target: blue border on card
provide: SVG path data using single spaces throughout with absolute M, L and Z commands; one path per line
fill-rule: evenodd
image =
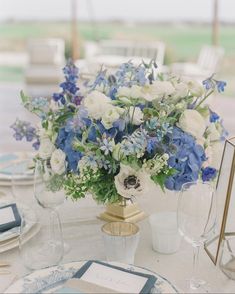
M 142 294 L 150 293 L 151 290 L 154 286 L 158 278 L 153 275 L 146 274 L 139 272 L 134 272 L 127 269 L 122 268 L 117 266 L 112 265 L 102 262 L 94 260 L 92 260 L 87 262 L 76 272 L 76 274 L 72 277 L 75 278 L 81 278 L 83 275 L 93 263 L 101 264 L 102 265 L 119 270 L 127 273 L 132 274 L 143 277 L 148 279 L 145 284 L 144 286 L 139 293 Z
M 11 204 L 5 205 L 1 207 L 0 208 L 0 215 L 1 213 L 1 209 L 8 208 L 6 207 L 11 207 L 15 218 L 15 220 L 11 222 L 0 225 L 0 233 L 3 232 L 4 232 L 12 228 L 17 227 L 21 225 L 21 218 L 19 212 L 15 203 Z

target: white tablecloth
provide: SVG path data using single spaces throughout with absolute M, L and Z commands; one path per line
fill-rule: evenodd
M 66 263 L 71 261 L 86 260 L 90 259 L 105 260 L 105 254 L 101 232 L 102 221 L 95 218 L 104 208 L 98 205 L 90 198 L 74 203 L 68 199 L 59 209 L 63 225 L 64 240 L 70 245 L 71 249 L 64 257 L 62 262 Z M 192 249 L 190 245 L 182 241 L 182 246 L 177 253 L 170 255 L 160 254 L 152 250 L 150 225 L 147 218 L 139 223 L 141 233 L 139 245 L 136 252 L 135 265 L 147 268 L 165 277 L 177 286 L 182 285 L 182 282 L 189 278 L 192 270 Z M 230 280 L 221 272 L 219 268 L 216 268 L 203 249 L 200 258 L 200 272 L 202 277 L 210 283 L 212 292 L 235 293 L 235 281 Z M 147 196 L 139 199 L 140 206 L 149 214 L 161 210 L 172 209 L 176 203 L 175 195 L 165 196 L 161 193 L 156 193 L 155 189 Z M 19 256 L 19 251 L 17 248 L 0 254 L 0 260 L 11 262 L 11 269 L 12 273 L 20 277 L 28 273 Z M 32 187 L 27 187 L 21 201 L 30 206 L 33 200 L 33 196 Z M 4 283 L 4 277 L 0 275 L 1 283 L 0 288 L 0 292 L 8 283 L 6 278 Z M 10 188 L 0 187 L 0 191 L 4 191 L 9 198 L 11 195 Z M 6 196 L 1 196 L 2 199 Z

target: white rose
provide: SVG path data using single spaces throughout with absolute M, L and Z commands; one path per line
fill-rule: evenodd
M 54 145 L 49 138 L 43 138 L 40 142 L 39 152 L 39 156 L 43 159 L 47 159 L 51 157 L 51 155 L 55 149 L 55 146 Z
M 140 125 L 143 121 L 143 115 L 144 117 L 143 113 L 139 107 L 136 107 L 130 106 L 129 111 L 130 121 L 135 125 Z
M 173 95 L 176 98 L 182 98 L 187 96 L 188 94 L 189 89 L 188 88 L 187 84 L 186 84 L 182 82 L 175 84 L 175 91 Z
M 118 89 L 117 96 L 120 97 L 130 97 L 131 90 L 129 89 L 131 88 L 125 87 L 121 87 Z
M 206 128 L 206 124 L 204 119 L 197 110 L 186 109 L 182 114 L 179 119 L 178 126 L 180 128 L 184 131 L 190 134 L 195 137 L 195 138 L 200 140 L 202 138 Z
M 106 110 L 106 111 L 102 117 L 102 120 L 101 121 L 104 126 L 106 129 L 110 129 L 113 125 L 113 123 L 119 119 L 120 117 L 119 111 L 116 109 L 117 108 L 113 106 Z
M 207 129 L 207 131 L 210 141 L 219 141 L 221 136 L 220 133 L 217 129 L 215 124 L 213 123 L 211 123 Z
M 58 149 L 56 149 L 52 154 L 50 161 L 51 168 L 53 172 L 59 175 L 62 175 L 65 171 L 65 166 L 66 168 L 65 161 L 66 156 L 65 154 L 62 150 Z
M 98 91 L 93 91 L 86 96 L 84 100 L 84 105 L 85 107 L 88 111 L 89 116 L 93 118 L 94 119 L 100 119 L 105 112 L 110 108 L 111 104 L 111 99 L 102 93 Z
M 164 96 L 168 96 L 174 93 L 175 92 L 175 88 L 173 86 L 171 82 L 167 81 L 154 81 L 153 84 L 150 85 L 150 91 L 151 95 L 152 95 L 156 98 L 160 98 Z
M 135 99 L 142 98 L 143 96 L 142 89 L 141 87 L 137 85 L 133 85 L 130 89 L 130 97 Z
M 196 97 L 201 97 L 204 93 L 204 89 L 202 85 L 198 82 L 194 80 L 188 79 L 185 78 L 184 80 L 187 84 L 191 94 Z
M 210 161 L 210 166 L 218 170 L 219 170 L 222 157 L 223 149 L 223 143 L 221 142 L 216 142 L 211 145 L 212 153 Z

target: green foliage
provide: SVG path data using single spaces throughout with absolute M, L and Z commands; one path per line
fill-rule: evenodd
M 165 186 L 164 184 L 167 178 L 168 177 L 173 175 L 177 172 L 176 170 L 172 168 L 173 169 L 168 169 L 164 170 L 160 173 L 159 173 L 156 175 L 152 175 L 151 178 L 154 182 L 155 184 L 159 185 L 164 192 L 165 192 Z
M 63 188 L 64 177 L 59 175 L 56 175 L 56 174 L 49 180 L 51 181 L 48 181 L 47 185 L 47 189 L 50 191 L 55 192 L 61 190 L 62 186 Z
M 115 185 L 114 180 L 114 176 L 111 174 L 107 174 L 105 171 L 99 170 L 95 172 L 89 168 L 83 171 L 82 175 L 69 174 L 66 179 L 64 183 L 64 188 L 68 196 L 75 200 L 85 197 L 87 192 L 91 192 L 95 200 L 99 203 L 104 203 L 104 204 L 117 202 L 119 198 Z

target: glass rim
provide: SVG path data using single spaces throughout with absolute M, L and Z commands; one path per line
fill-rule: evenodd
M 202 184 L 212 188 L 213 191 L 214 189 L 211 183 L 212 182 L 207 182 L 200 180 L 196 180 L 198 181 L 193 181 L 187 182 L 183 184 L 182 184 L 181 188 L 179 192 L 183 190 L 184 190 L 184 188 L 188 185 L 193 185 Z
M 103 225 L 102 224 L 101 231 L 105 234 L 106 234 L 110 236 L 121 237 L 128 237 L 133 236 L 138 234 L 140 230 L 139 228 L 140 227 L 135 224 L 136 223 L 121 221 L 110 221 L 112 222 L 108 222 Z M 110 226 L 112 224 L 117 224 L 126 225 L 130 225 L 135 228 L 135 232 L 130 231 L 130 232 L 124 235 L 121 235 L 115 234 L 107 230 L 106 231 L 106 227 Z

